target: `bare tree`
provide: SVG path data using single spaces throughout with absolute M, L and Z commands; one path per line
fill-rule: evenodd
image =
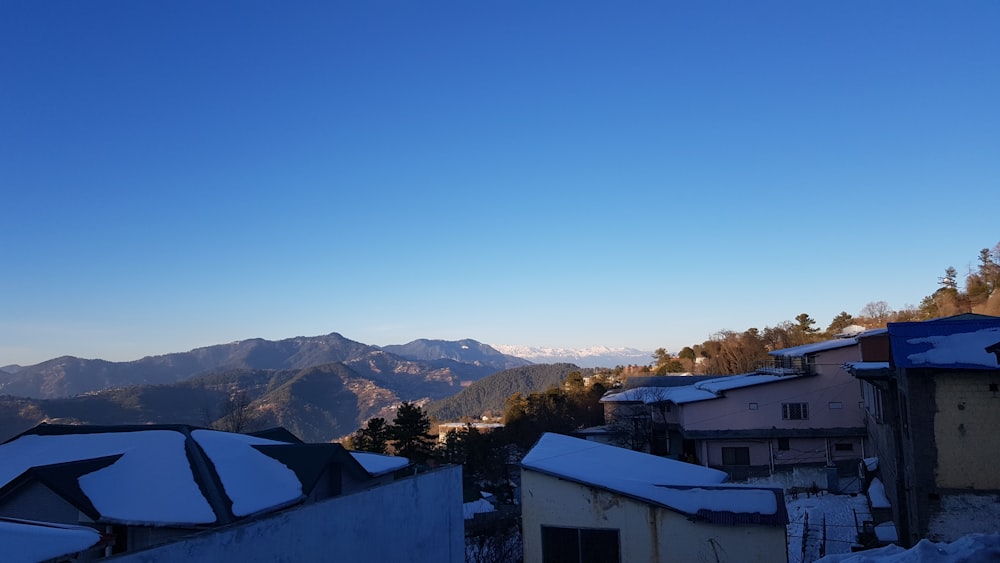
M 237 391 L 229 395 L 222 405 L 222 416 L 215 421 L 211 426 L 217 430 L 238 433 L 244 433 L 254 430 L 258 421 L 256 416 L 251 407 L 252 402 L 244 391 Z
M 669 404 L 666 399 L 669 387 L 641 387 L 629 390 L 639 402 L 619 405 L 610 413 L 607 425 L 613 441 L 619 445 L 634 450 L 655 453 L 668 449 L 666 443 L 661 444 L 659 438 L 669 439 L 665 429 L 666 415 L 669 410 Z M 656 430 L 662 429 L 662 434 Z
M 488 513 L 480 516 L 490 517 L 496 515 L 488 520 L 489 524 L 476 526 L 467 526 L 465 542 L 467 563 L 508 563 L 522 561 L 523 553 L 523 545 L 518 518 L 496 513 Z
M 873 328 L 884 327 L 892 317 L 894 313 L 893 309 L 884 301 L 871 302 L 865 305 L 860 312 L 860 316 L 866 319 L 870 324 L 869 328 Z

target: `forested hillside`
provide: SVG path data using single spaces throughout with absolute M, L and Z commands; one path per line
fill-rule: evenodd
M 593 370 L 582 369 L 572 364 L 540 364 L 504 370 L 474 383 L 455 395 L 427 405 L 427 412 L 434 418 L 440 420 L 459 420 L 466 417 L 477 418 L 488 412 L 498 416 L 503 413 L 507 399 L 516 393 L 527 394 L 533 392 L 539 392 L 554 386 L 558 386 L 572 371 L 589 372 Z

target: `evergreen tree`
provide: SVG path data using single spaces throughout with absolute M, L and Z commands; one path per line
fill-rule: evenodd
M 830 336 L 836 335 L 855 322 L 854 317 L 846 312 L 843 311 L 834 318 L 826 329 L 826 333 Z
M 387 453 L 391 429 L 384 418 L 377 417 L 368 420 L 366 426 L 358 430 L 351 438 L 351 444 L 354 450 L 383 454 Z
M 957 290 L 958 288 L 958 277 L 957 270 L 953 267 L 948 266 L 945 271 L 945 275 L 939 279 L 939 283 L 943 288 Z
M 389 431 L 390 439 L 395 453 L 417 463 L 423 463 L 429 458 L 432 450 L 433 439 L 429 434 L 431 424 L 429 417 L 419 406 L 409 402 L 403 402 L 397 412 Z

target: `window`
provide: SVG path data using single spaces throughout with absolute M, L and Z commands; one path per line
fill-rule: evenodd
M 723 465 L 740 465 L 749 466 L 750 464 L 749 447 L 721 447 L 722 453 Z
M 748 404 L 749 411 L 750 410 L 758 410 L 758 403 L 754 402 L 752 402 Z
M 782 419 L 787 420 L 804 420 L 808 419 L 808 403 L 782 403 Z
M 853 443 L 835 443 L 835 451 L 842 452 L 846 452 L 853 451 Z
M 842 402 L 830 402 L 829 405 L 829 409 L 835 410 L 844 408 L 843 407 Z
M 542 526 L 542 561 L 546 563 L 616 563 L 620 562 L 619 533 L 618 529 L 585 529 Z
M 876 423 L 883 423 L 882 400 L 882 391 L 868 382 L 863 382 L 862 387 L 864 407 Z
M 790 442 L 789 438 L 777 438 L 778 446 L 778 451 L 786 451 L 790 450 Z

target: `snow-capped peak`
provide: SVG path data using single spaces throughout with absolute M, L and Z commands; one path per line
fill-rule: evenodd
M 620 365 L 646 365 L 650 363 L 652 358 L 652 352 L 626 347 L 592 346 L 584 348 L 568 348 L 542 347 L 500 344 L 491 346 L 499 352 L 529 360 L 535 363 L 573 363 L 582 367 L 614 367 Z

